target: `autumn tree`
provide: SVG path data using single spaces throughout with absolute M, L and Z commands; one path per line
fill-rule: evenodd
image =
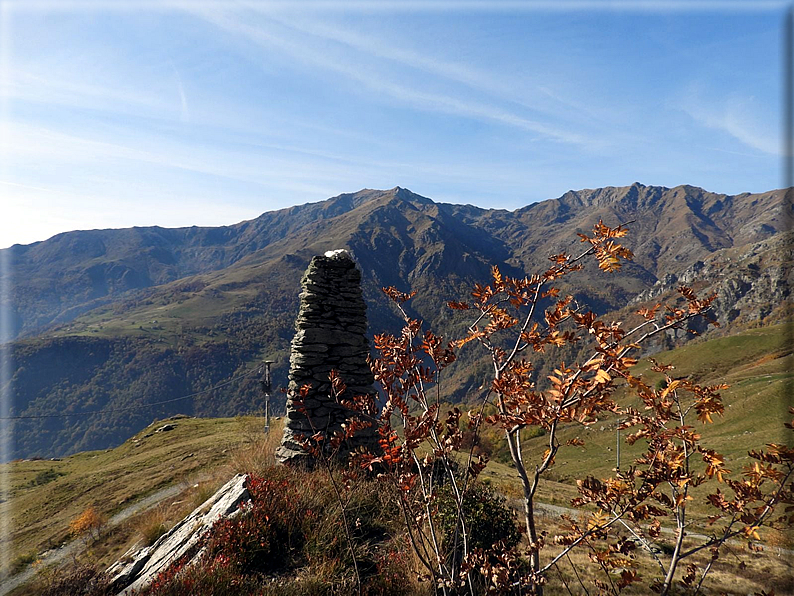
M 706 318 L 714 296 L 700 299 L 689 287 L 680 287 L 678 300 L 639 310 L 634 324 L 604 320 L 561 291 L 560 280 L 581 271 L 585 263 L 592 260 L 605 275 L 618 270 L 633 254 L 618 241 L 627 234 L 624 225 L 612 229 L 599 221 L 591 235 L 579 234 L 585 247 L 579 255 L 554 254 L 546 271 L 519 279 L 505 276 L 494 266 L 491 283 L 475 286 L 469 302 L 450 302 L 448 307 L 473 314 L 466 336 L 448 343 L 408 315 L 403 305 L 414 296 L 389 287 L 384 290 L 406 320 L 401 335 L 375 335 L 376 357 L 370 365 L 386 399 L 379 411 L 370 397 L 339 405 L 358 414 L 336 442 L 363 424 L 378 424 L 381 453 L 354 453 L 354 469 L 372 469 L 398 493 L 409 541 L 435 590 L 443 595 L 480 592 L 476 577 L 485 577 L 489 591 L 542 594 L 549 577 L 574 549 L 584 549 L 602 575 L 594 587 L 602 594 L 615 594 L 639 580 L 656 592 L 668 595 L 675 587 L 698 594 L 723 546 L 731 539 L 758 540 L 760 527 L 773 524 L 789 525 L 793 518 L 774 514 L 778 505 L 794 503 L 791 481 L 794 470 L 794 451 L 777 443 L 749 454 L 756 463 L 740 472 L 729 470 L 722 455 L 704 446 L 694 424 L 707 425 L 724 412 L 720 392 L 726 385 L 705 386 L 670 376 L 670 369 L 657 363 L 653 369 L 665 375 L 665 382 L 651 388 L 634 369 L 641 349 L 655 337 L 677 329 L 686 331 L 694 318 Z M 562 516 L 565 529 L 561 534 L 542 526 L 536 510 L 539 484 L 569 447 L 580 447 L 581 440 L 561 441 L 560 430 L 567 425 L 591 425 L 606 416 L 618 418 L 630 444 L 644 443 L 645 450 L 632 464 L 603 480 L 590 476 L 577 480 L 579 495 L 571 505 L 586 508 L 586 517 Z M 526 547 L 522 552 L 499 543 L 488 548 L 472 547 L 465 497 L 488 462 L 484 455 L 461 449 L 465 430 L 470 446 L 486 424 L 501 430 L 521 486 Z M 464 413 L 459 407 L 443 408 L 442 373 L 466 344 L 479 345 L 492 361 L 490 387 L 477 406 Z M 684 538 L 692 523 L 687 510 L 695 488 L 713 509 L 707 539 L 697 546 L 685 546 Z M 536 379 L 531 356 L 574 344 L 584 356 L 577 362 L 559 362 L 543 384 Z M 438 496 L 442 485 L 456 506 L 455 530 L 444 539 L 439 525 Z M 641 578 L 629 562 L 637 548 L 647 551 L 657 569 L 655 577 Z M 520 431 L 529 428 L 543 429 L 546 447 L 534 454 L 522 448 Z M 665 555 L 652 546 L 665 520 L 672 520 L 675 546 Z M 619 406 L 615 393 L 633 394 L 639 406 Z M 690 561 L 700 551 L 710 552 L 709 563 L 698 566 Z

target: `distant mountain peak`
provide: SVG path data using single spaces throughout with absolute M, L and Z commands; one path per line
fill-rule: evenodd
M 681 188 L 683 193 L 689 195 L 696 195 L 706 192 L 698 187 L 686 186 L 676 187 L 672 189 L 662 186 L 646 185 L 639 182 L 635 182 L 626 186 L 610 186 L 594 189 L 569 190 L 556 200 L 565 205 L 572 208 L 617 206 L 621 205 L 635 207 L 641 206 L 645 207 L 652 206 L 667 192 Z

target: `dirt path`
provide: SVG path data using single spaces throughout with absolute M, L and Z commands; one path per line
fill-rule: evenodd
M 557 517 L 564 514 L 573 516 L 575 517 L 583 511 L 580 510 L 543 503 L 535 503 L 536 511 L 541 515 Z M 780 547 L 764 545 L 765 550 L 778 556 L 794 556 L 794 550 L 787 549 Z M 703 534 L 687 531 L 685 537 L 697 540 L 708 541 L 711 537 Z M 677 530 L 673 528 L 662 526 L 660 529 L 663 534 L 676 535 Z M 746 542 L 733 539 L 728 541 L 729 544 L 740 546 L 746 546 Z
M 68 558 L 79 555 L 85 549 L 85 543 L 79 538 L 63 545 L 59 548 L 48 551 L 41 556 L 39 564 L 29 567 L 18 574 L 4 580 L 0 588 L 0 596 L 8 594 L 18 587 L 23 585 L 32 579 L 39 570 L 51 565 L 59 563 Z M 112 517 L 107 523 L 107 528 L 112 529 L 134 515 L 158 504 L 165 499 L 175 496 L 184 490 L 184 486 L 174 485 L 160 490 L 127 507 Z

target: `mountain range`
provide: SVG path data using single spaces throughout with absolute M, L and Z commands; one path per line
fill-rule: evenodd
M 575 191 L 512 211 L 439 203 L 399 187 L 385 191 L 368 189 L 274 212 L 227 227 L 170 229 L 155 227 L 67 232 L 31 245 L 16 245 L 1 251 L 11 264 L 11 303 L 0 305 L 12 315 L 14 341 L 2 347 L 13 355 L 13 416 L 53 415 L 16 421 L 14 457 L 50 456 L 117 445 L 156 418 L 174 414 L 223 415 L 251 412 L 261 407 L 256 368 L 265 357 L 274 360 L 274 384 L 286 384 L 289 343 L 297 310 L 300 278 L 312 256 L 340 247 L 350 250 L 361 267 L 371 333 L 396 329 L 400 322 L 379 289 L 385 285 L 418 292 L 411 306 L 416 315 L 451 338 L 463 331 L 464 319 L 444 307 L 445 300 L 465 300 L 474 283 L 487 281 L 494 263 L 507 275 L 523 275 L 543 269 L 550 254 L 582 250 L 577 232 L 587 232 L 599 219 L 611 227 L 626 222 L 630 231 L 625 243 L 636 255 L 619 273 L 608 276 L 587 268 L 570 291 L 598 313 L 619 313 L 673 292 L 680 282 L 717 293 L 716 314 L 723 332 L 787 318 L 791 267 L 791 206 L 782 189 L 756 194 L 723 195 L 690 186 L 666 187 L 635 185 Z M 482 384 L 484 364 L 470 353 L 450 372 L 449 398 L 462 399 Z M 176 400 L 150 408 L 144 404 Z M 211 388 L 239 376 L 218 390 Z

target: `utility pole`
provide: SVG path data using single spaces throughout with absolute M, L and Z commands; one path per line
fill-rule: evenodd
M 265 363 L 265 375 L 264 379 L 260 380 L 260 385 L 265 398 L 265 434 L 269 433 L 270 425 L 270 399 L 272 387 L 271 378 L 271 367 L 272 361 L 267 360 Z
M 616 423 L 616 469 L 619 473 L 620 469 L 620 447 L 621 443 L 620 438 L 620 420 L 618 419 Z

